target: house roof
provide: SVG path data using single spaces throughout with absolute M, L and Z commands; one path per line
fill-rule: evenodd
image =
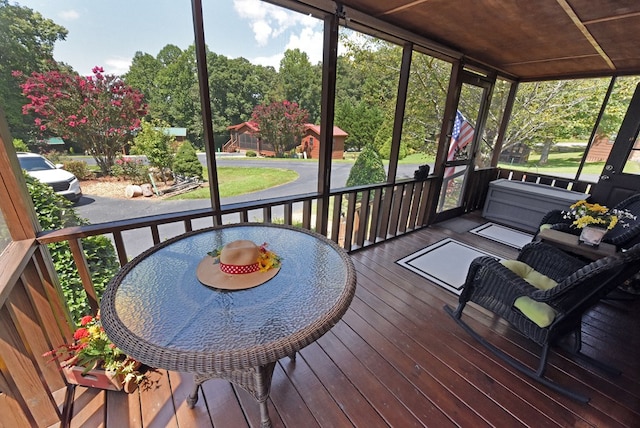
M 253 122 L 244 122 L 239 124 L 233 125 L 227 127 L 228 130 L 233 130 L 240 131 L 243 127 L 247 127 L 251 132 L 258 132 L 259 130 L 257 123 Z M 308 123 L 304 125 L 305 127 L 305 132 L 310 130 L 319 136 L 320 134 L 320 125 L 317 125 Z M 348 136 L 348 133 L 347 133 L 335 125 L 333 128 L 333 136 Z
M 180 137 L 186 137 L 187 133 L 187 128 L 186 128 L 167 127 L 169 128 L 163 128 L 164 133 L 171 136 Z
M 320 125 L 310 124 L 305 124 L 305 131 L 311 130 L 313 132 L 319 136 L 320 134 Z M 333 129 L 333 136 L 348 136 L 348 133 L 336 126 L 334 126 Z
M 367 27 L 385 31 L 394 36 L 401 37 L 397 27 L 424 38 L 426 47 L 450 57 L 457 57 L 492 66 L 511 78 L 526 80 L 541 80 L 555 78 L 640 74 L 640 0 L 545 0 L 523 1 L 469 0 L 341 0 L 343 21 L 352 28 Z M 313 4 L 317 1 L 302 0 L 302 3 Z

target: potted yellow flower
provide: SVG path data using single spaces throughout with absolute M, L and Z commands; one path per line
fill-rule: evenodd
M 605 234 L 619 224 L 623 227 L 628 227 L 624 220 L 636 218 L 631 213 L 626 210 L 609 209 L 605 206 L 595 203 L 589 203 L 584 200 L 581 200 L 570 206 L 569 210 L 563 212 L 563 218 L 572 220 L 572 226 L 581 229 L 580 241 L 586 244 L 595 246 L 599 245 Z
M 79 326 L 74 333 L 72 343 L 63 345 L 44 354 L 51 357 L 55 360 L 61 360 L 61 367 L 68 383 L 111 390 L 123 390 L 128 393 L 133 392 L 145 378 L 145 373 L 142 364 L 126 355 L 109 340 L 100 322 L 99 314 L 94 317 L 89 315 L 82 318 Z

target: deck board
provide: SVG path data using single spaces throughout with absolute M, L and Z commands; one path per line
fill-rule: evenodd
M 585 316 L 583 328 L 583 349 L 586 354 L 608 362 L 622 370 L 621 376 L 612 377 L 586 365 L 579 365 L 562 352 L 551 352 L 547 377 L 591 396 L 591 401 L 584 405 L 557 394 L 514 370 L 474 342 L 443 310 L 443 305 L 456 306 L 458 297 L 394 263 L 398 259 L 447 237 L 452 238 L 505 258 L 515 258 L 518 250 L 463 231 L 484 222 L 475 214 L 456 222 L 445 222 L 351 254 L 359 277 L 353 304 L 343 318 L 331 331 L 299 352 L 295 361 L 285 358 L 276 365 L 268 407 L 274 427 L 377 427 L 446 426 L 637 427 L 640 419 L 640 361 L 637 357 L 640 341 L 638 326 L 640 301 L 603 301 Z M 151 385 L 129 395 L 76 388 L 71 426 L 143 427 L 259 427 L 259 407 L 248 393 L 222 380 L 206 381 L 195 409 L 189 409 L 184 400 L 194 387 L 190 374 L 159 370 L 153 373 Z M 507 353 L 533 367 L 537 365 L 539 348 L 482 308 L 469 304 L 463 317 L 477 332 Z

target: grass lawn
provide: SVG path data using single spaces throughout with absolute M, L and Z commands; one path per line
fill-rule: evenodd
M 236 167 L 217 167 L 220 195 L 221 198 L 230 197 L 258 191 L 285 184 L 296 180 L 299 175 L 295 171 L 279 168 Z M 193 191 L 172 197 L 167 199 L 204 199 L 210 197 L 209 188 L 200 188 Z M 208 175 L 205 169 L 203 175 Z
M 524 164 L 515 164 L 499 163 L 500 167 L 517 170 L 537 172 L 542 174 L 553 175 L 553 173 L 576 173 L 582 157 L 582 150 L 576 152 L 550 153 L 547 163 L 543 165 L 539 164 L 540 157 L 539 153 L 532 152 L 529 157 L 529 161 Z M 602 172 L 605 162 L 587 162 L 582 169 L 582 174 L 593 174 L 598 175 Z

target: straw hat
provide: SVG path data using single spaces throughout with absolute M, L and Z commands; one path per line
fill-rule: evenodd
M 221 289 L 232 290 L 240 290 L 255 287 L 271 279 L 280 271 L 280 260 L 278 256 L 266 249 L 266 244 L 259 246 L 248 240 L 237 240 L 226 244 L 219 253 L 217 258 L 210 255 L 206 256 L 197 267 L 196 274 L 199 281 L 208 286 Z

